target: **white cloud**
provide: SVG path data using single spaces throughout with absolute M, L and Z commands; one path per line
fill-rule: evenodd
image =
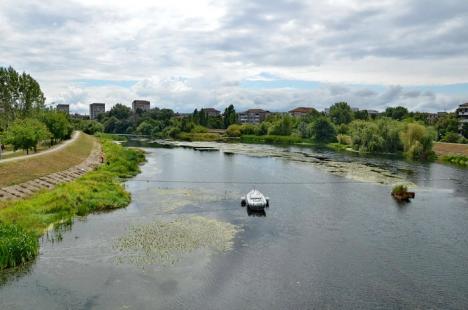
M 195 107 L 232 103 L 241 107 L 265 106 L 275 111 L 296 103 L 329 105 L 338 99 L 362 105 L 404 104 L 411 108 L 441 110 L 466 100 L 461 93 L 409 93 L 405 85 L 432 85 L 468 82 L 466 73 L 468 68 L 468 3 L 464 0 L 386 0 L 382 1 L 332 0 L 269 0 L 135 1 L 83 0 L 75 1 L 3 0 L 0 4 L 0 64 L 29 72 L 42 84 L 49 102 L 56 101 L 71 102 L 77 111 L 84 112 L 89 102 L 104 101 L 110 106 L 118 102 L 130 103 L 132 99 L 144 97 L 177 110 L 191 110 Z M 239 83 L 244 80 L 273 80 L 277 78 L 318 81 L 328 85 L 313 91 L 275 89 L 241 89 Z M 132 88 L 111 86 L 83 86 L 75 81 L 84 79 L 111 80 L 138 80 Z M 375 84 L 391 87 L 385 91 L 362 89 L 357 93 L 345 84 Z M 403 85 L 398 94 L 390 85 Z

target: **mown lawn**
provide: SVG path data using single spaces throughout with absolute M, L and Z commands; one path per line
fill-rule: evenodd
M 80 136 L 73 142 L 59 150 L 29 158 L 22 159 L 15 161 L 4 163 L 0 163 L 0 187 L 22 183 L 40 177 L 67 169 L 80 163 L 86 159 L 90 153 L 95 142 L 95 138 L 80 132 Z

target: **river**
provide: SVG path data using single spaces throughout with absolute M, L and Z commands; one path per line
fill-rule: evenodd
M 190 147 L 146 147 L 147 161 L 142 167 L 142 173 L 124 184 L 132 196 L 132 202 L 127 208 L 76 219 L 71 227 L 64 227 L 42 238 L 40 256 L 23 271 L 4 275 L 0 284 L 0 309 L 239 309 L 382 308 L 387 309 L 418 308 L 462 309 L 468 306 L 468 170 L 436 164 L 410 163 L 394 158 L 362 157 L 309 148 L 257 146 L 228 145 L 201 152 Z M 270 197 L 270 207 L 263 213 L 250 213 L 240 205 L 240 197 L 254 186 Z M 392 179 L 415 184 L 416 197 L 411 203 L 397 204 L 390 195 Z M 144 233 L 145 242 L 154 242 L 147 248 L 137 250 L 129 240 L 138 241 Z M 172 240 L 177 240 L 175 248 L 165 249 Z M 165 250 L 164 255 L 154 254 L 155 248 Z M 378 173 L 367 180 L 366 173 Z

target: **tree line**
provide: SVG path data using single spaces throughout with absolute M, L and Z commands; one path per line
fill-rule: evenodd
M 13 150 L 23 149 L 29 154 L 30 149 L 36 151 L 38 144 L 42 141 L 48 140 L 50 145 L 52 145 L 62 140 L 69 138 L 73 130 L 73 127 L 67 115 L 45 108 L 45 97 L 37 81 L 28 74 L 24 73 L 19 73 L 11 67 L 5 68 L 0 68 L 0 142 L 2 149 L 5 144 L 12 145 Z

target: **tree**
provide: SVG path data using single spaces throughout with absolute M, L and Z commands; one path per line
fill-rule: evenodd
M 66 138 L 69 138 L 73 130 L 72 126 L 71 126 L 70 122 L 64 113 L 53 111 L 45 111 L 40 115 L 40 120 L 46 125 L 48 129 L 51 134 L 51 144 L 55 144 L 58 141 L 60 141 Z
M 347 124 L 351 122 L 353 117 L 353 114 L 351 109 L 349 105 L 345 102 L 338 102 L 340 103 L 336 103 L 330 107 L 330 117 L 333 122 L 338 125 L 341 124 Z
M 231 125 L 236 123 L 237 121 L 237 116 L 236 111 L 233 105 L 231 104 L 226 108 L 224 112 L 223 117 L 224 128 L 228 128 Z
M 366 110 L 359 110 L 354 112 L 354 119 L 367 120 L 369 119 L 368 111 Z
M 117 123 L 120 121 L 114 116 L 112 116 L 105 121 L 103 125 L 104 131 L 104 132 L 109 133 L 115 133 L 116 131 Z
M 154 127 L 150 121 L 145 120 L 137 127 L 136 131 L 138 134 L 147 135 L 151 135 L 154 128 Z
M 408 112 L 407 108 L 400 106 L 396 106 L 398 107 L 388 107 L 384 113 L 384 115 L 393 119 L 400 120 L 401 120 L 408 116 L 409 112 Z
M 111 117 L 115 117 L 119 120 L 123 120 L 127 119 L 131 116 L 132 112 L 132 110 L 128 107 L 122 104 L 118 103 L 114 106 L 113 106 L 109 112 L 109 116 Z
M 303 138 L 310 138 L 310 131 L 307 123 L 303 121 L 301 121 L 298 125 L 298 126 L 297 130 L 300 137 Z
M 278 135 L 287 136 L 291 134 L 292 130 L 292 120 L 290 115 L 284 115 L 272 123 L 272 125 L 269 129 L 268 134 L 273 135 Z
M 80 122 L 80 126 L 79 126 L 83 132 L 93 135 L 99 132 L 103 132 L 104 130 L 104 128 L 102 124 L 94 120 L 83 120 Z
M 462 129 L 461 134 L 462 132 L 463 137 L 468 138 L 468 122 L 464 122 L 466 123 L 463 123 Z
M 24 73 L 20 74 L 11 67 L 7 68 L 0 67 L 0 108 L 4 109 L 0 117 L 5 128 L 18 117 L 23 117 L 30 116 L 34 113 L 44 109 L 45 97 L 39 85 L 39 83 L 28 74 Z
M 47 128 L 43 123 L 36 119 L 28 118 L 14 121 L 5 132 L 5 142 L 14 146 L 14 150 L 21 149 L 25 150 L 29 155 L 29 150 L 33 148 L 36 153 L 37 149 L 37 144 L 41 141 L 49 138 L 51 135 Z
M 309 129 L 311 134 L 311 136 L 314 140 L 318 142 L 325 143 L 332 142 L 336 140 L 336 131 L 334 126 L 327 117 L 319 117 L 313 122 L 309 125 Z
M 435 126 L 438 133 L 438 134 L 437 138 L 440 139 L 446 136 L 447 133 L 458 133 L 458 120 L 455 115 L 455 114 L 451 113 L 442 117 L 437 120 Z
M 433 154 L 432 147 L 432 142 L 433 138 L 431 133 L 423 126 L 419 124 L 415 123 L 410 123 L 406 125 L 404 130 L 400 133 L 400 137 L 404 147 L 404 151 L 406 156 L 411 159 L 418 160 L 426 160 L 430 158 Z

